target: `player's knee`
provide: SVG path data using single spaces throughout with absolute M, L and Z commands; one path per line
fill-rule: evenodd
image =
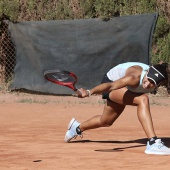
M 144 94 L 140 96 L 139 99 L 139 104 L 146 105 L 150 104 L 149 103 L 149 97 L 145 94 Z
M 101 119 L 101 123 L 102 127 L 109 127 L 114 123 L 108 120 L 102 121 Z

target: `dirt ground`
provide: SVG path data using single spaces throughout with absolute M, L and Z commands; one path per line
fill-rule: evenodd
M 103 109 L 104 103 L 100 96 L 93 96 L 89 98 L 81 99 L 71 96 L 58 96 L 40 95 L 24 93 L 16 93 L 0 93 L 0 170 L 76 170 L 117 170 L 121 169 L 136 170 L 148 170 L 152 169 L 157 170 L 168 170 L 170 166 L 170 156 L 166 156 L 146 155 L 144 152 L 146 145 L 146 137 L 137 118 L 136 111 L 136 107 L 128 106 L 120 117 L 111 127 L 92 130 L 84 132 L 83 139 L 79 138 L 70 143 L 65 143 L 63 141 L 68 124 L 72 117 L 75 117 L 78 121 L 82 122 L 98 114 L 101 114 Z M 154 96 L 150 95 L 151 110 L 155 128 L 158 137 L 161 137 L 167 146 L 170 147 L 170 97 L 166 96 Z

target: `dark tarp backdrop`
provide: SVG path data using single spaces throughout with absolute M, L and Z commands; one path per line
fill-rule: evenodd
M 57 94 L 73 94 L 74 92 L 69 88 L 54 84 L 45 80 L 43 75 L 44 71 L 54 69 L 60 69 L 74 72 L 78 78 L 77 86 L 78 88 L 82 87 L 88 89 L 92 88 L 100 83 L 103 76 L 109 69 L 120 63 L 132 61 L 142 62 L 148 64 L 150 63 L 150 50 L 152 41 L 152 37 L 158 16 L 157 12 L 152 14 L 146 14 L 126 16 L 112 18 L 108 21 L 103 21 L 100 19 L 89 19 L 69 20 L 47 21 L 28 21 L 16 23 L 9 22 L 9 28 L 16 52 L 16 64 L 14 72 L 15 73 L 13 81 L 10 88 L 11 90 L 18 89 L 25 89 L 39 92 Z

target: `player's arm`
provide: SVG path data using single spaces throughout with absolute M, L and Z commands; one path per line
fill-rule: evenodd
M 133 74 L 128 74 L 130 75 L 127 75 L 124 77 L 116 81 L 112 82 L 104 83 L 97 86 L 91 89 L 90 92 L 91 96 L 93 94 L 100 94 L 104 92 L 107 92 L 118 89 L 128 86 L 136 86 L 139 82 L 140 77 Z M 89 95 L 87 91 L 86 90 L 81 88 L 80 90 L 82 91 L 82 96 L 80 97 L 85 97 Z
M 104 83 L 99 85 L 95 87 L 90 90 L 91 94 L 101 94 L 101 93 L 118 89 L 128 86 L 135 86 L 137 83 L 138 85 L 139 79 L 137 76 L 133 75 L 128 75 L 116 81 L 112 82 Z
M 129 68 L 128 68 L 126 72 L 126 75 L 123 77 L 113 82 L 104 83 L 97 86 L 93 88 L 89 91 L 86 90 L 82 88 L 80 89 L 82 93 L 82 95 L 78 97 L 86 97 L 92 94 L 100 94 L 104 92 L 107 92 L 118 89 L 128 86 L 137 87 L 139 83 L 142 69 L 140 66 L 133 66 Z

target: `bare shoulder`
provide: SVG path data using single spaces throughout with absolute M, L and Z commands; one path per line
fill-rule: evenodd
M 132 76 L 133 74 L 136 78 L 136 75 L 138 77 L 139 76 L 140 77 L 142 71 L 142 67 L 140 66 L 136 66 L 138 65 L 130 67 L 129 67 L 126 72 L 126 76 L 131 75 Z
M 133 67 L 129 67 L 126 72 L 126 77 L 130 77 L 129 78 L 131 81 L 131 83 L 129 84 L 134 85 L 139 83 L 142 70 L 142 67 L 138 66 L 131 66 Z
M 126 72 L 125 76 L 121 78 L 114 82 L 113 81 L 114 86 L 123 87 L 127 86 L 131 86 L 135 87 L 138 86 L 139 82 L 140 82 L 140 78 L 142 70 L 142 68 L 138 66 L 131 66 L 133 67 L 129 67 Z

